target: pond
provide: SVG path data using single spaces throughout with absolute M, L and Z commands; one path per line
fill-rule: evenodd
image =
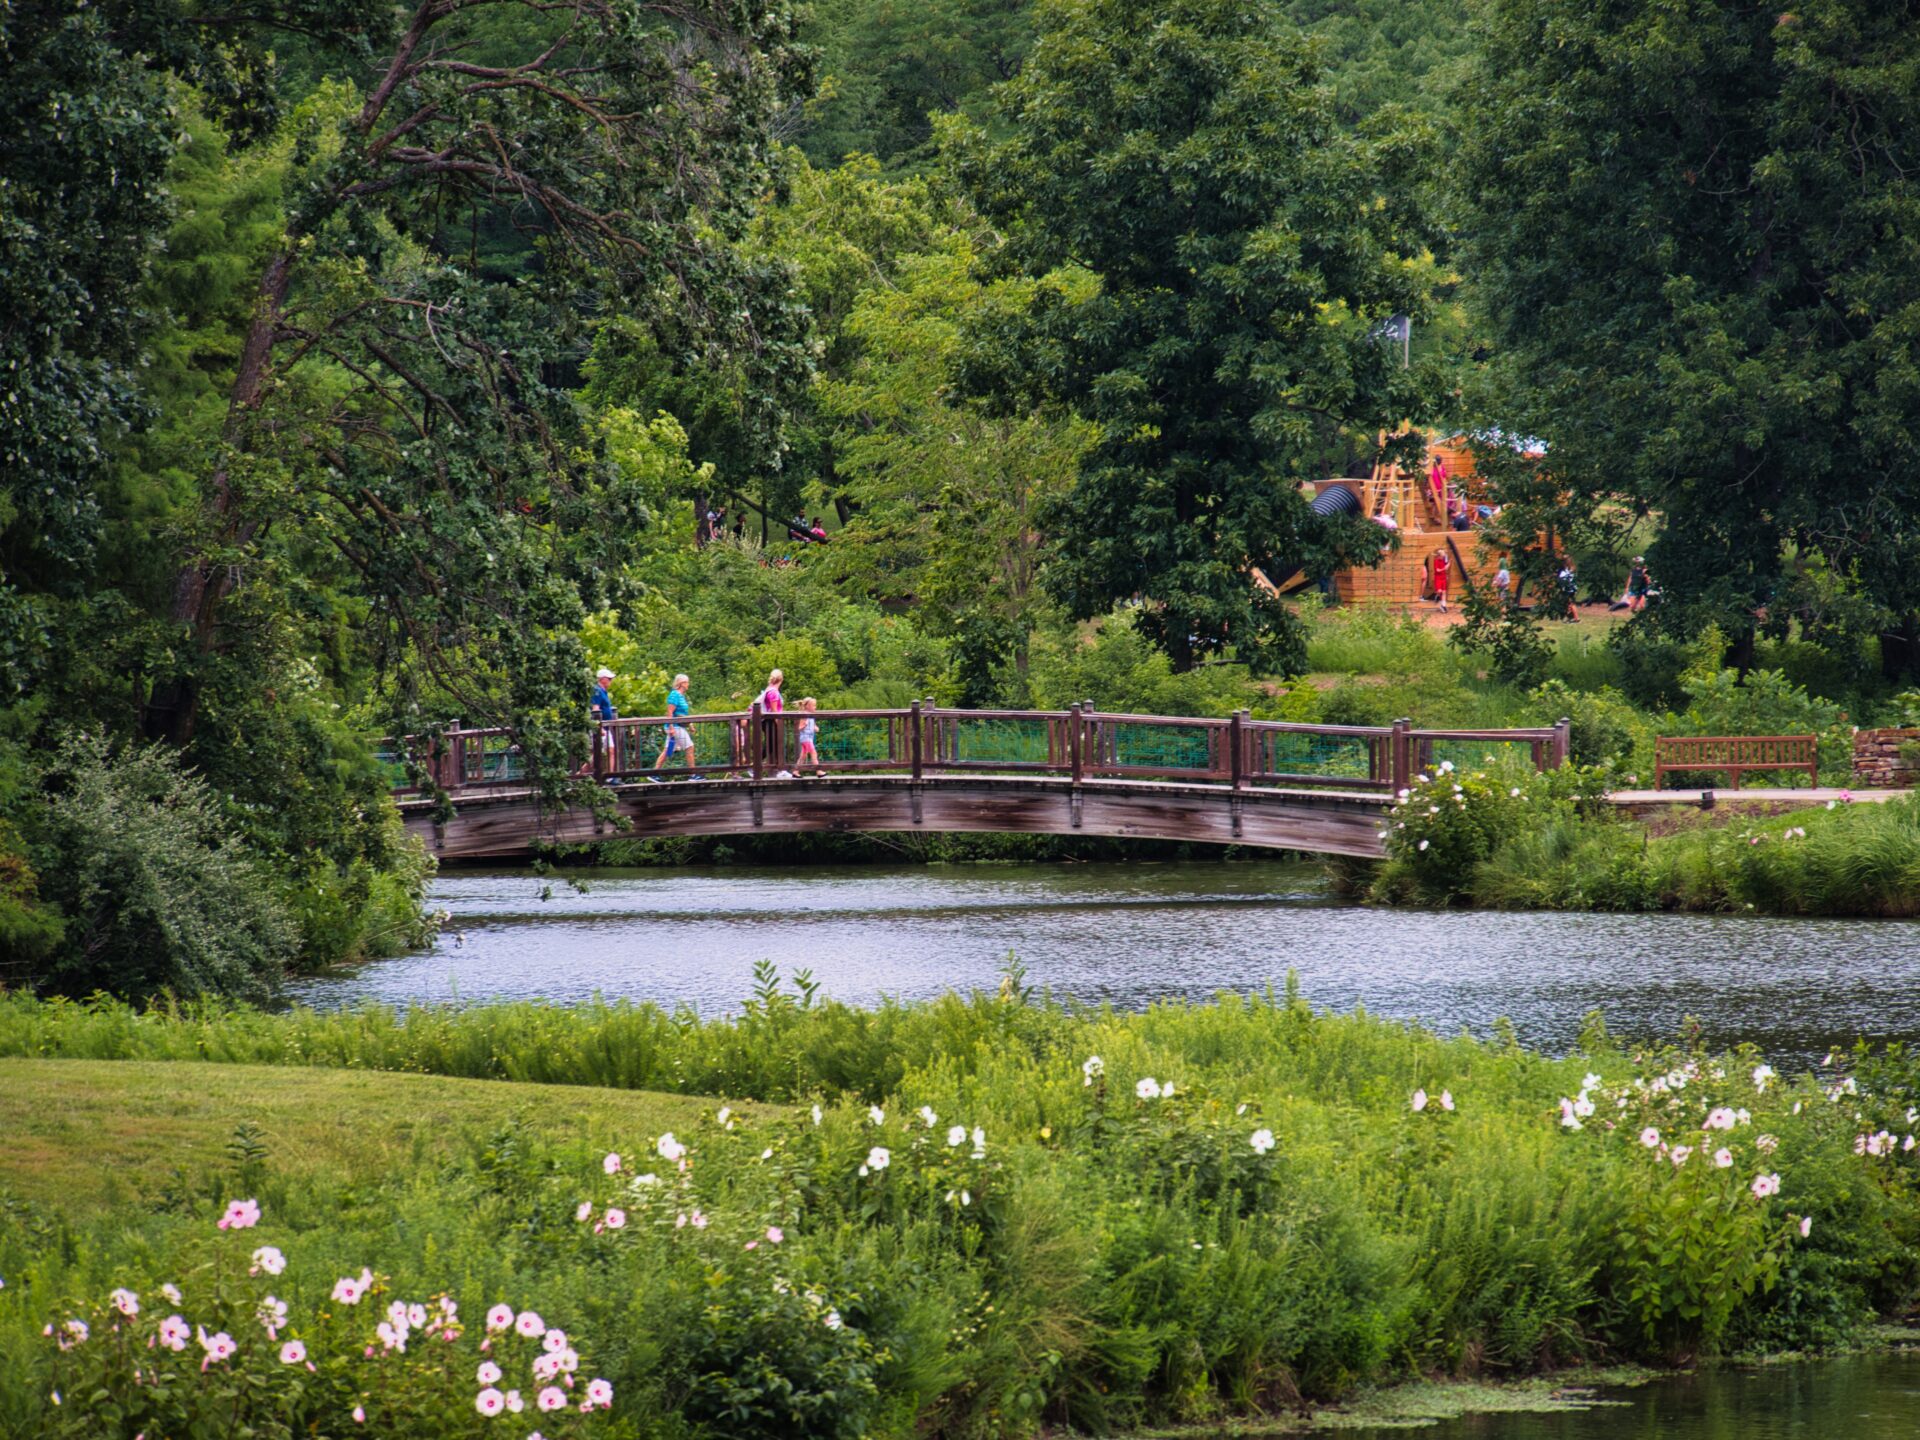
M 1750 916 L 1515 914 L 1378 909 L 1339 902 L 1312 863 L 1131 863 L 1070 865 L 729 868 L 574 871 L 584 888 L 528 872 L 448 871 L 435 881 L 431 902 L 452 916 L 432 950 L 300 982 L 294 998 L 323 1008 L 371 1000 L 391 1003 L 621 997 L 726 1014 L 748 993 L 755 961 L 811 971 L 825 995 L 856 1004 L 998 985 L 1009 953 L 1025 966 L 1028 983 L 1083 1002 L 1134 1009 L 1158 1000 L 1282 988 L 1291 969 L 1315 1006 L 1420 1020 L 1440 1030 L 1485 1033 L 1504 1015 L 1528 1044 L 1558 1050 L 1572 1043 L 1584 1013 L 1598 1007 L 1617 1036 L 1669 1038 L 1691 1014 L 1715 1043 L 1756 1042 L 1778 1061 L 1808 1061 L 1860 1034 L 1875 1039 L 1920 1037 L 1920 922 L 1789 920 Z
M 1412 1431 L 1422 1440 L 1909 1440 L 1920 1433 L 1920 1351 L 1847 1356 L 1815 1363 L 1720 1368 L 1665 1378 L 1644 1386 L 1602 1394 L 1599 1405 L 1568 1412 L 1476 1415 Z M 1354 1440 L 1383 1440 L 1410 1435 L 1406 1428 L 1365 1428 L 1337 1432 Z

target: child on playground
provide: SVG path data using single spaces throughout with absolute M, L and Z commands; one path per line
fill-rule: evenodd
M 798 708 L 805 714 L 797 729 L 798 751 L 795 763 L 796 770 L 803 770 L 810 765 L 814 767 L 816 775 L 825 773 L 819 769 L 820 762 L 816 746 L 818 725 L 812 714 L 817 708 L 815 697 L 806 697 L 799 701 Z

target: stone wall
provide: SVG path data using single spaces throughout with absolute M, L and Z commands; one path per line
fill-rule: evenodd
M 1854 783 L 1863 788 L 1910 788 L 1920 783 L 1920 769 L 1911 762 L 1903 763 L 1900 752 L 1904 745 L 1920 745 L 1920 729 L 1889 728 L 1857 731 L 1854 736 L 1852 771 Z

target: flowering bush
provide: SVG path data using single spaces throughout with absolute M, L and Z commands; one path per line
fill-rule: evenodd
M 229 1203 L 216 1228 L 229 1233 L 173 1281 L 113 1289 L 104 1303 L 48 1323 L 43 1332 L 56 1350 L 45 1437 L 97 1437 L 103 1434 L 290 1437 L 370 1427 L 367 1433 L 416 1437 L 500 1436 L 495 1417 L 509 1416 L 546 1440 L 591 1434 L 593 1422 L 614 1403 L 611 1384 L 584 1376 L 574 1340 L 533 1313 L 497 1303 L 482 1326 L 470 1328 L 447 1294 L 410 1300 L 394 1295 L 383 1278 L 366 1269 L 334 1281 L 328 1302 L 299 1307 L 272 1292 L 290 1287 L 284 1253 L 250 1234 L 262 1219 L 259 1204 L 248 1198 Z
M 1527 785 L 1519 779 L 1487 771 L 1463 772 L 1444 760 L 1431 772 L 1421 772 L 1390 808 L 1384 832 L 1387 854 L 1402 882 L 1420 895 L 1442 901 L 1467 892 L 1475 866 L 1489 857 L 1501 841 L 1518 830 L 1530 808 Z

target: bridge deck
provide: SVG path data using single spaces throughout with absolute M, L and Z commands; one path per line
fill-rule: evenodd
M 707 780 L 608 786 L 609 813 L 599 816 L 583 807 L 542 813 L 529 792 L 493 789 L 450 795 L 456 814 L 436 825 L 430 801 L 402 801 L 407 824 L 444 861 L 519 857 L 542 847 L 590 844 L 612 839 L 725 834 L 878 831 L 999 832 L 1149 838 L 1373 857 L 1381 853 L 1378 826 L 1389 797 L 1378 791 L 1267 788 L 1234 792 L 1215 785 L 1053 777 L 941 775 L 914 780 L 898 776 Z

